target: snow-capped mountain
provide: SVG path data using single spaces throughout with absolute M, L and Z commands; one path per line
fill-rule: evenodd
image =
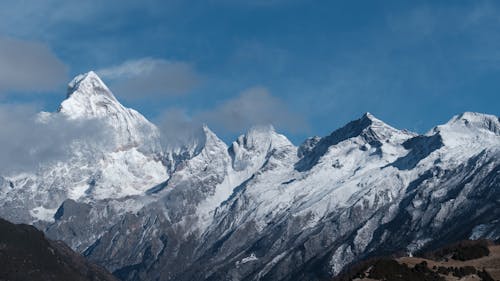
M 32 173 L 24 173 L 17 175 L 4 175 L 4 187 L 1 194 L 4 209 L 14 209 L 5 215 L 13 221 L 19 222 L 52 221 L 54 214 L 64 200 L 71 199 L 85 202 L 109 199 L 116 199 L 142 193 L 149 188 L 164 181 L 168 176 L 160 158 L 159 135 L 156 127 L 134 110 L 126 108 L 120 104 L 106 86 L 94 72 L 77 76 L 69 85 L 67 97 L 61 104 L 57 113 L 41 112 L 38 122 L 52 122 L 62 117 L 67 119 L 69 123 L 95 119 L 105 124 L 103 135 L 110 138 L 104 146 L 90 146 L 77 140 L 71 145 L 73 150 L 71 158 L 44 166 Z
M 4 203 L 0 215 L 14 221 L 34 223 L 53 239 L 61 239 L 96 263 L 104 266 L 123 280 L 317 280 L 337 274 L 349 263 L 369 256 L 400 251 L 412 252 L 465 238 L 500 238 L 500 121 L 497 116 L 475 113 L 464 113 L 422 135 L 391 127 L 369 113 L 324 137 L 308 138 L 299 148 L 271 127 L 253 128 L 228 146 L 207 127 L 200 128 L 200 138 L 183 147 L 169 150 L 161 149 L 158 129 L 137 112 L 122 106 L 95 73 L 91 72 L 77 77 L 70 83 L 68 96 L 57 113 L 43 114 L 42 122 L 50 122 L 51 116 L 63 114 L 68 120 L 97 119 L 109 125 L 113 145 L 96 148 L 89 153 L 76 142 L 74 157 L 48 165 L 31 174 L 5 175 L 1 181 L 0 198 Z
M 95 118 L 103 120 L 112 128 L 110 133 L 114 134 L 114 139 L 118 146 L 118 149 L 125 150 L 131 147 L 138 147 L 146 142 L 153 142 L 154 145 L 158 145 L 158 132 L 156 127 L 152 124 L 143 116 L 133 109 L 127 108 L 120 104 L 110 90 L 94 72 L 92 71 L 85 74 L 79 75 L 72 80 L 69 84 L 67 97 L 61 104 L 57 112 L 64 115 L 69 119 L 91 119 Z

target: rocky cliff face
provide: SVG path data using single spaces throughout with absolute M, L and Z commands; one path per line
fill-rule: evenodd
M 201 138 L 192 145 L 174 150 L 160 150 L 157 129 L 138 113 L 122 106 L 94 73 L 77 77 L 70 85 L 70 93 L 58 112 L 71 120 L 96 118 L 110 125 L 115 145 L 97 148 L 90 158 L 76 148 L 73 158 L 30 174 L 4 176 L 0 196 L 5 204 L 0 209 L 0 214 L 15 220 L 35 223 L 51 237 L 65 241 L 74 249 L 113 272 L 123 280 L 317 280 L 335 275 L 348 264 L 362 258 L 397 251 L 411 252 L 470 237 L 500 238 L 500 122 L 497 116 L 474 113 L 464 113 L 422 135 L 393 128 L 368 113 L 325 137 L 309 138 L 298 148 L 271 127 L 254 128 L 228 146 L 207 127 L 201 128 Z

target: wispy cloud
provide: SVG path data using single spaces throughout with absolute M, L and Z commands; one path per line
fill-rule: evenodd
M 67 80 L 67 67 L 50 49 L 47 45 L 37 42 L 20 40 L 4 37 L 0 37 L 0 94 L 8 92 L 43 92 L 50 91 L 55 89 Z
M 97 70 L 96 72 L 105 80 L 109 82 L 111 88 L 122 96 L 130 99 L 153 98 L 159 98 L 163 96 L 172 96 L 185 94 L 198 84 L 200 80 L 200 76 L 191 64 L 184 62 L 164 60 L 164 59 L 143 58 L 141 59 L 127 61 L 119 65 Z
M 190 116 L 184 110 L 176 108 L 172 108 L 165 110 L 161 116 L 157 118 L 157 125 L 160 130 L 162 146 L 168 149 L 175 149 L 191 143 L 195 143 L 201 139 L 201 130 L 203 123 L 199 120 Z
M 92 154 L 93 148 L 112 145 L 112 141 L 108 133 L 106 125 L 102 122 L 98 120 L 67 120 L 64 116 L 52 115 L 48 118 L 40 118 L 35 107 L 31 105 L 18 105 L 0 104 L 0 123 L 2 127 L 0 135 L 0 174 L 5 175 L 11 172 L 23 172 L 34 171 L 41 165 L 45 163 L 68 159 L 72 154 L 75 144 L 85 145 L 85 149 L 80 149 L 80 151 L 87 151 L 90 157 L 97 157 Z
M 303 131 L 308 126 L 302 117 L 291 112 L 287 106 L 285 101 L 271 94 L 267 88 L 261 87 L 254 87 L 244 91 L 234 98 L 224 101 L 218 106 L 210 110 L 200 113 L 199 118 L 215 128 L 225 132 L 234 133 L 241 132 L 241 130 L 250 128 L 251 126 L 272 124 L 279 129 L 289 131 L 295 133 L 299 131 Z
M 263 87 L 253 87 L 242 92 L 237 96 L 221 102 L 218 106 L 197 113 L 191 114 L 184 110 L 176 108 L 169 109 L 156 121 L 164 138 L 164 142 L 169 146 L 181 146 L 198 138 L 201 126 L 205 124 L 222 136 L 229 136 L 242 133 L 254 126 L 272 125 L 279 131 L 283 130 L 293 133 L 303 133 L 309 129 L 308 123 L 303 117 L 291 111 L 284 100 L 272 95 L 269 90 Z

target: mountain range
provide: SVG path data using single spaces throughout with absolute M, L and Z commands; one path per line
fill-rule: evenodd
M 424 249 L 432 249 L 458 240 L 484 238 L 495 240 L 500 239 L 500 120 L 498 116 L 469 112 L 452 117 L 447 123 L 435 127 L 425 134 L 396 129 L 368 113 L 323 137 L 310 137 L 297 147 L 271 126 L 254 127 L 228 145 L 206 126 L 199 128 L 199 136 L 175 147 L 163 145 L 161 131 L 138 112 L 123 106 L 93 71 L 76 77 L 69 84 L 67 97 L 56 112 L 39 114 L 36 122 L 49 123 L 62 117 L 71 124 L 85 120 L 96 120 L 105 124 L 106 144 L 90 144 L 77 139 L 70 144 L 71 152 L 67 158 L 45 163 L 32 172 L 10 173 L 0 176 L 0 216 L 17 223 L 33 224 L 53 240 L 61 240 L 93 262 L 106 268 L 121 280 L 323 280 L 335 276 L 351 263 L 371 257 L 398 252 L 411 253 Z

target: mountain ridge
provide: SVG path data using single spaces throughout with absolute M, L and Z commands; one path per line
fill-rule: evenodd
M 368 113 L 323 137 L 312 137 L 298 147 L 271 127 L 255 127 L 228 145 L 206 126 L 200 128 L 201 138 L 175 149 L 158 148 L 160 134 L 155 126 L 142 116 L 130 119 L 130 111 L 107 96 L 109 90 L 95 73 L 90 73 L 71 82 L 70 105 L 80 95 L 89 110 L 66 110 L 79 118 L 101 118 L 111 126 L 117 145 L 111 148 L 99 148 L 99 158 L 72 158 L 58 166 L 49 166 L 29 176 L 6 177 L 0 189 L 0 197 L 6 204 L 0 208 L 0 215 L 22 222 L 34 223 L 51 238 L 65 241 L 71 247 L 125 280 L 317 280 L 335 275 L 355 260 L 389 251 L 413 252 L 423 247 L 468 238 L 500 238 L 500 214 L 495 202 L 500 199 L 500 135 L 497 130 L 499 122 L 497 116 L 466 112 L 424 134 L 418 134 L 394 128 Z M 86 98 L 95 94 L 102 98 L 95 105 Z M 151 129 L 140 131 L 141 124 Z

